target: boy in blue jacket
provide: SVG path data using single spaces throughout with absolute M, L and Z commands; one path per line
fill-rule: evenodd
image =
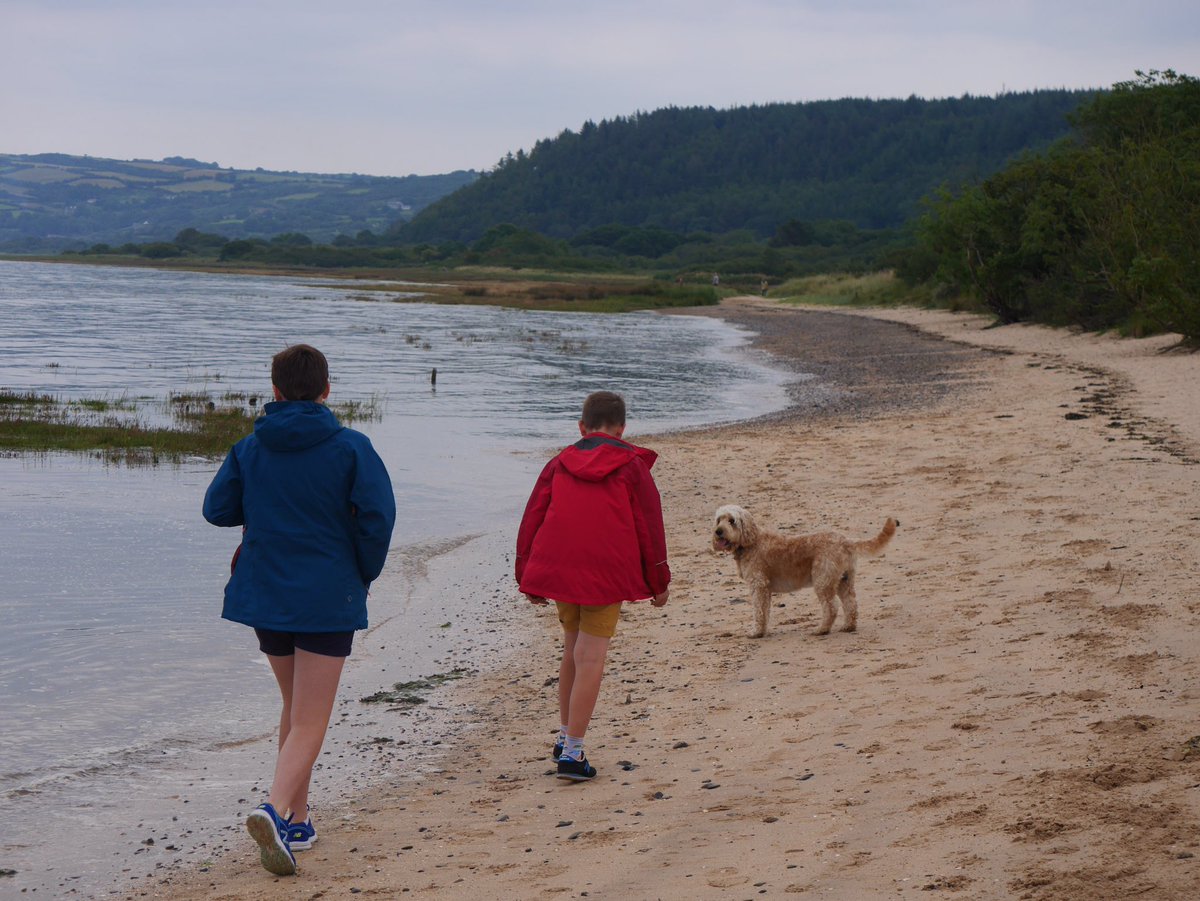
M 224 597 L 223 618 L 253 627 L 278 683 L 282 699 L 278 756 L 269 799 L 248 815 L 246 827 L 259 846 L 262 865 L 277 876 L 296 873 L 294 851 L 308 849 L 317 838 L 307 809 L 311 773 L 325 736 L 344 662 L 351 649 L 354 630 L 367 628 L 367 589 L 383 568 L 395 519 L 395 502 L 389 475 L 366 435 L 341 426 L 324 403 L 330 392 L 327 358 L 314 347 L 299 343 L 280 352 L 271 361 L 274 396 L 251 434 L 233 446 L 206 492 L 202 514 L 214 526 L 243 526 L 243 540 Z

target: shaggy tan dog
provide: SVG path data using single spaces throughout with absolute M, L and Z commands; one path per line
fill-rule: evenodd
M 829 634 L 836 616 L 835 596 L 841 600 L 844 618 L 842 631 L 851 632 L 856 629 L 858 612 L 855 590 L 855 567 L 858 556 L 875 556 L 881 553 L 894 535 L 899 522 L 890 517 L 874 539 L 854 542 L 837 533 L 823 532 L 799 536 L 788 536 L 756 526 L 749 512 L 737 505 L 725 505 L 716 510 L 711 546 L 717 551 L 732 551 L 741 577 L 750 587 L 756 624 L 750 637 L 763 637 L 767 630 L 770 603 L 773 593 L 786 593 L 812 585 L 822 606 L 822 620 L 816 635 Z

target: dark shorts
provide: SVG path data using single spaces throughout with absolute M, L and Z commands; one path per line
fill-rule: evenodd
M 255 628 L 255 633 L 258 638 L 261 652 L 271 656 L 292 656 L 297 649 L 316 654 L 334 657 L 349 657 L 354 635 L 354 631 L 313 633 L 293 632 L 285 632 Z

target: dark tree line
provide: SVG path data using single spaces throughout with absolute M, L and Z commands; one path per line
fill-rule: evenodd
M 474 241 L 490 228 L 505 222 L 552 237 L 570 239 L 585 231 L 613 224 L 715 234 L 746 229 L 765 239 L 787 220 L 845 220 L 867 229 L 896 227 L 918 215 L 920 200 L 941 185 L 958 186 L 991 174 L 1018 153 L 1047 146 L 1068 131 L 1065 117 L 1093 92 L 1050 90 L 985 97 L 891 100 L 854 99 L 734 108 L 669 108 L 585 125 L 506 158 L 478 181 L 437 202 L 391 233 L 403 242 Z

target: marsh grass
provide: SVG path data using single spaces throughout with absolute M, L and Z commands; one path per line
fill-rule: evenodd
M 642 278 L 608 278 L 604 280 L 527 272 L 522 279 L 498 278 L 495 273 L 471 273 L 472 280 L 453 284 L 432 284 L 423 286 L 421 296 L 399 295 L 393 299 L 397 302 L 415 302 L 457 305 L 485 305 L 511 308 L 563 312 L 616 313 L 669 308 L 714 305 L 719 301 L 719 294 L 707 285 L 680 285 Z M 389 290 L 389 286 L 379 285 L 378 290 Z M 411 285 L 402 289 L 411 292 Z
M 356 423 L 381 421 L 383 417 L 383 403 L 378 394 L 373 394 L 365 400 L 348 400 L 327 404 L 343 425 L 349 426 Z
M 817 275 L 788 280 L 776 288 L 770 290 L 768 295 L 786 302 L 812 304 L 828 306 L 884 306 L 897 304 L 908 294 L 909 289 L 889 271 L 860 275 L 842 273 Z
M 218 458 L 253 428 L 254 411 L 241 404 L 219 404 L 204 395 L 170 395 L 165 404 L 148 399 L 110 398 L 65 399 L 43 394 L 0 392 L 0 448 L 16 452 L 39 453 L 62 451 L 133 466 L 154 466 L 165 462 L 176 463 L 187 457 Z M 151 413 L 164 406 L 168 414 L 147 417 L 147 404 Z
M 789 280 L 770 290 L 768 296 L 786 303 L 855 307 L 882 307 L 911 306 L 948 309 L 954 311 L 982 311 L 965 296 L 941 297 L 928 286 L 909 286 L 889 271 L 865 274 L 835 273 L 809 276 Z
M 218 396 L 205 392 L 169 393 L 165 400 L 120 398 L 65 399 L 35 392 L 0 391 L 0 449 L 12 452 L 39 453 L 59 451 L 81 454 L 110 462 L 135 466 L 177 463 L 188 457 L 222 458 L 230 447 L 253 430 L 254 422 L 261 413 L 262 397 L 242 392 L 226 392 Z M 383 419 L 383 403 L 376 394 L 365 400 L 352 400 L 329 405 L 343 425 Z

